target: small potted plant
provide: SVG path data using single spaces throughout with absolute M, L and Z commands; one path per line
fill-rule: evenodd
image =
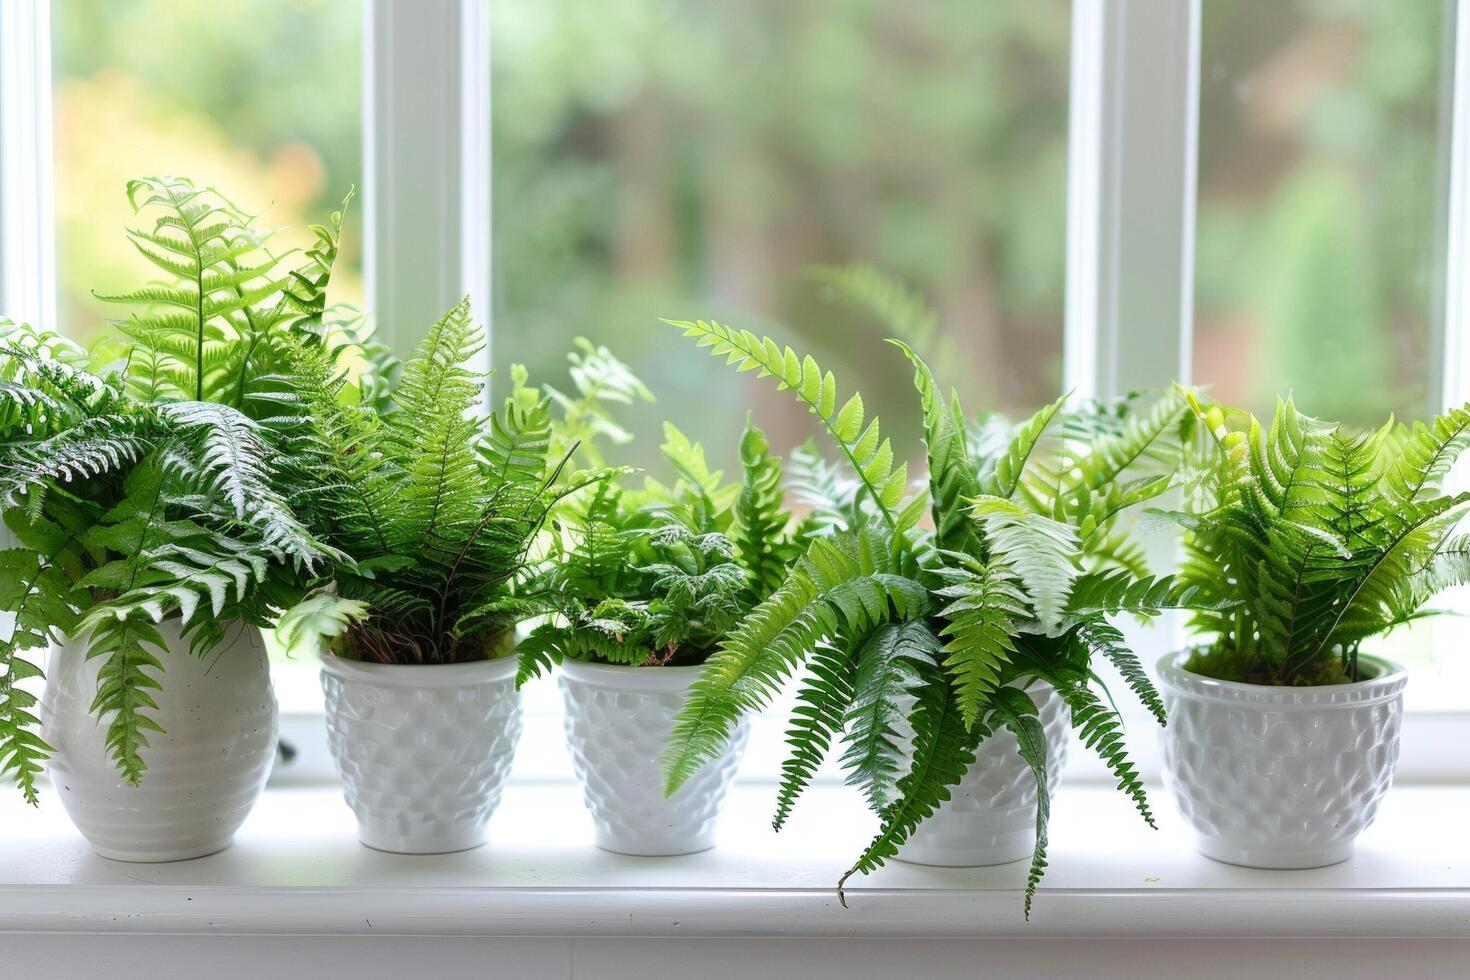
M 804 669 L 774 821 L 778 829 L 836 738 L 846 743 L 840 762 L 881 819 L 881 830 L 843 878 L 873 871 L 892 856 L 946 864 L 994 863 L 1032 855 L 1026 890 L 1026 912 L 1044 868 L 1049 805 L 1068 721 L 1103 759 L 1145 818 L 1152 821 L 1141 781 L 1125 755 L 1118 713 L 1095 692 L 1094 660 L 1109 660 L 1162 722 L 1161 701 L 1109 616 L 1122 612 L 1147 615 L 1191 598 L 1169 580 L 1145 576 L 1138 547 L 1117 528 L 1119 512 L 1160 495 L 1172 482 L 1170 475 L 1128 476 L 1187 417 L 1178 396 L 1083 446 L 1047 447 L 1045 438 L 1063 403 L 1052 404 L 999 441 L 970 433 L 956 397 L 943 398 L 928 368 L 906 344 L 897 344 L 913 365 L 921 404 L 929 468 L 928 492 L 910 496 L 906 471 L 858 395 L 840 401 L 835 379 L 809 358 L 750 333 L 704 322 L 674 324 L 735 367 L 773 377 L 818 416 L 847 464 L 834 475 L 802 482 L 829 500 L 817 507 L 833 531 L 812 541 L 780 586 L 731 630 L 713 654 L 679 716 L 664 756 L 671 792 L 721 753 L 741 716 L 766 704 L 791 674 Z M 927 513 L 934 530 L 919 526 Z
M 1442 495 L 1436 487 L 1470 438 L 1470 412 L 1456 408 L 1426 425 L 1390 424 L 1365 434 L 1305 416 L 1289 400 L 1279 402 L 1269 429 L 1247 413 L 1191 402 L 1203 428 L 1204 466 L 1187 512 L 1173 514 L 1185 529 L 1184 579 L 1206 604 L 1191 617 L 1202 643 L 1164 659 L 1159 669 L 1172 722 L 1165 736 L 1166 782 L 1194 832 L 1199 853 L 1225 862 L 1263 868 L 1309 868 L 1345 861 L 1390 784 L 1398 755 L 1405 670 L 1363 648 L 1390 629 L 1426 614 L 1422 607 L 1437 591 L 1470 579 L 1470 543 L 1452 534 L 1470 495 Z
M 218 194 L 178 179 L 144 179 L 127 185 L 135 210 L 157 216 L 152 228 L 129 230 L 130 240 L 164 278 L 114 299 L 134 310 L 91 354 L 57 335 L 0 321 L 0 509 L 20 546 L 0 552 L 0 610 L 14 614 L 14 624 L 0 646 L 0 767 L 33 803 L 43 762 L 72 820 L 101 855 L 125 860 L 160 861 L 200 856 L 225 847 L 260 793 L 275 753 L 276 706 L 258 627 L 269 626 L 291 595 L 289 583 L 332 557 L 290 510 L 277 484 L 283 443 L 254 397 L 270 388 L 281 346 L 290 335 L 311 343 L 316 338 L 342 216 L 317 231 L 317 245 L 285 272 L 286 254 L 272 254 L 246 216 Z M 26 679 L 40 680 L 38 655 L 57 640 L 39 710 Z M 115 348 L 125 348 L 125 360 L 109 362 Z
M 709 470 L 702 447 L 666 422 L 662 451 L 677 476 L 671 487 L 649 478 L 641 491 L 625 490 L 614 477 L 605 478 L 556 526 L 535 591 L 554 611 L 521 645 L 525 679 L 552 663 L 560 663 L 568 744 L 595 827 L 595 843 L 606 850 L 635 855 L 680 855 L 713 847 L 717 817 L 748 735 L 744 726 L 736 727 L 722 753 L 667 799 L 657 760 L 678 712 L 708 657 L 737 621 L 773 591 L 798 552 L 800 529 L 783 508 L 780 463 L 760 430 L 748 424 L 740 445 L 744 482 L 725 484 L 722 472 Z
M 536 607 L 517 593 L 533 545 L 556 501 L 603 476 L 599 470 L 564 480 L 563 467 L 576 445 L 552 450 L 551 397 L 529 397 L 521 385 L 493 416 L 480 411 L 484 380 L 466 367 L 482 343 L 466 299 L 438 321 L 403 370 L 402 380 L 384 406 L 357 399 L 324 349 L 300 347 L 294 352 L 290 399 L 306 425 L 290 480 L 294 508 L 345 559 L 313 594 L 282 618 L 278 633 L 288 648 L 321 647 L 328 736 L 364 845 L 399 853 L 442 853 L 472 848 L 486 841 L 486 822 L 497 806 L 522 728 L 516 684 L 516 625 Z M 588 428 L 597 428 L 600 401 L 618 395 L 620 379 L 594 376 L 603 362 L 582 361 L 584 398 L 562 406 Z

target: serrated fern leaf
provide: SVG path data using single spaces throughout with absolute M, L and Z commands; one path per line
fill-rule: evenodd
M 749 418 L 739 447 L 744 477 L 734 511 L 735 519 L 730 532 L 746 573 L 752 598 L 757 602 L 772 594 L 780 585 L 795 554 L 786 533 L 790 519 L 784 508 L 781 459 L 771 454 L 769 444 L 763 432 Z
M 1068 394 L 1041 409 L 1017 428 L 1010 442 L 1003 453 L 991 460 L 982 460 L 980 488 L 984 494 L 1010 500 L 1021 486 L 1028 464 L 1050 425 L 1070 396 Z
M 1079 545 L 1075 528 L 1031 512 L 999 497 L 979 497 L 972 505 L 972 511 L 981 523 L 992 554 L 1000 556 L 1011 566 L 1030 599 L 1043 630 L 1050 632 L 1059 628 L 1072 586 L 1079 573 L 1076 561 Z
M 1168 724 L 1166 710 L 1162 699 L 1137 656 L 1127 647 L 1123 634 L 1115 627 L 1103 621 L 1092 621 L 1079 626 L 1077 632 L 1078 639 L 1095 653 L 1100 654 L 1115 667 L 1124 681 L 1161 726 Z
M 1013 569 L 1000 558 L 994 558 L 987 566 L 970 559 L 947 571 L 948 584 L 934 591 L 936 596 L 947 603 L 938 613 L 945 623 L 941 634 L 946 638 L 944 666 L 953 679 L 959 706 L 967 729 L 972 728 L 982 716 L 992 694 L 1001 684 L 1000 676 L 1015 650 L 1013 636 L 1020 622 L 1029 618 L 1030 610 Z
M 1128 759 L 1123 739 L 1123 727 L 1121 718 L 1115 710 L 1101 701 L 1085 684 L 1062 682 L 1053 684 L 1071 713 L 1072 724 L 1084 744 L 1099 756 L 1118 781 L 1118 788 L 1128 795 L 1143 818 L 1152 827 L 1156 827 L 1141 777 Z
M 884 537 L 865 530 L 857 534 L 813 541 L 782 586 L 741 621 L 711 657 L 677 718 L 663 759 L 668 793 L 672 793 L 703 764 L 719 756 L 738 717 L 765 705 L 792 671 L 810 656 L 817 644 L 843 633 L 856 634 L 889 619 L 911 619 L 927 610 L 928 595 L 921 583 L 892 570 Z
M 924 682 L 924 667 L 935 665 L 940 643 L 924 622 L 909 621 L 900 623 L 884 623 L 868 633 L 857 650 L 852 696 L 844 719 L 846 750 L 840 760 L 847 773 L 847 783 L 861 788 L 874 812 L 883 813 L 894 802 L 902 758 L 896 723 L 904 716 L 915 691 Z
M 883 816 L 882 826 L 861 856 L 839 880 L 837 888 L 840 902 L 846 907 L 845 884 L 855 874 L 870 874 L 895 855 L 920 822 L 932 815 L 951 795 L 950 788 L 958 784 L 975 758 L 975 747 L 991 733 L 980 723 L 967 730 L 952 688 L 936 669 L 934 679 L 918 688 L 914 709 L 908 718 L 914 731 L 912 761 L 909 770 L 898 782 L 899 799 Z
M 946 406 L 930 369 L 914 351 L 901 341 L 889 341 L 898 347 L 915 369 L 915 385 L 920 395 L 928 461 L 931 507 L 936 530 L 935 543 L 938 548 L 974 554 L 979 550 L 974 525 L 964 512 L 964 501 L 980 492 L 977 476 L 969 454 L 966 429 L 959 411 L 952 411 Z
M 148 733 L 163 733 L 163 728 L 145 712 L 158 710 L 158 705 L 151 692 L 161 689 L 162 663 L 148 648 L 163 651 L 166 643 L 153 625 L 138 618 L 109 618 L 96 624 L 91 633 L 87 653 L 88 658 L 102 658 L 103 662 L 98 674 L 98 689 L 89 711 L 108 725 L 103 742 L 124 780 L 133 785 L 139 784 L 147 767 L 141 751 L 149 746 Z
M 862 397 L 854 395 L 839 407 L 836 380 L 831 372 L 824 372 L 811 356 L 802 357 L 789 347 L 782 348 L 775 341 L 709 321 L 667 321 L 716 356 L 722 356 L 740 371 L 757 371 L 761 377 L 776 377 L 779 388 L 791 390 L 822 423 L 854 469 L 866 493 L 890 528 L 896 526 L 893 512 L 903 500 L 907 486 L 907 464 L 896 464 L 890 440 L 881 437 L 881 423 L 875 418 L 865 424 Z
M 999 721 L 1016 739 L 1019 755 L 1034 776 L 1037 791 L 1035 843 L 1027 877 L 1024 905 L 1025 918 L 1029 918 L 1036 890 L 1045 872 L 1050 808 L 1050 792 L 1047 773 L 1048 758 L 1045 734 L 1035 703 L 1020 689 L 1007 687 L 998 691 L 993 710 Z
M 828 751 L 834 736 L 842 727 L 844 709 L 851 701 L 853 693 L 853 642 L 844 642 L 839 644 L 818 644 L 807 660 L 807 676 L 797 692 L 790 725 L 785 740 L 790 750 L 782 765 L 772 829 L 780 831 L 785 824 L 797 800 L 810 783 Z

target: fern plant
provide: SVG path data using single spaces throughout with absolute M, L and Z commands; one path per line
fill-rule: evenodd
M 407 363 L 387 412 L 355 395 L 330 353 L 318 345 L 297 344 L 289 351 L 291 395 L 283 399 L 304 421 L 303 434 L 289 454 L 298 462 L 289 475 L 292 506 L 329 545 L 347 557 L 308 599 L 281 619 L 281 638 L 291 644 L 330 640 L 333 652 L 348 658 L 387 664 L 435 665 L 504 657 L 514 652 L 516 623 L 540 608 L 522 593 L 533 546 L 557 502 L 604 477 L 600 470 L 562 479 L 575 443 L 549 456 L 553 435 L 550 395 L 537 396 L 520 384 L 496 413 L 481 410 L 485 379 L 466 367 L 484 342 L 465 299 L 439 320 Z
M 55 639 L 87 637 L 89 656 L 103 659 L 94 711 L 107 725 L 107 746 L 126 780 L 137 783 L 145 771 L 148 733 L 159 731 L 152 692 L 165 682 L 157 622 L 173 618 L 201 656 L 217 643 L 232 620 L 265 627 L 299 597 L 301 584 L 340 557 L 295 516 L 282 490 L 282 470 L 291 464 L 286 433 L 295 423 L 277 412 L 285 352 L 304 346 L 343 358 L 350 347 L 366 365 L 364 391 L 382 390 L 396 371 L 392 358 L 326 305 L 344 214 L 336 211 L 305 252 L 274 251 L 248 215 L 217 192 L 173 177 L 129 181 L 126 194 L 144 224 L 126 232 L 135 249 L 153 265 L 157 280 L 107 297 L 128 311 L 90 353 L 49 331 L 0 322 L 0 511 L 20 545 L 0 553 L 0 611 L 12 612 L 15 625 L 0 644 L 0 767 L 34 803 L 36 775 L 50 750 L 36 733 L 35 698 L 22 681 L 38 682 L 37 653 Z
M 1199 601 L 1193 590 L 1143 572 L 1141 551 L 1119 530 L 1123 512 L 1159 495 L 1173 484 L 1172 470 L 1148 473 L 1151 458 L 1177 456 L 1191 419 L 1178 393 L 1098 435 L 1093 410 L 1069 414 L 1062 398 L 998 439 L 975 437 L 955 394 L 943 398 L 927 366 L 905 342 L 893 341 L 912 366 L 922 411 L 928 469 L 927 490 L 910 495 L 903 466 L 856 394 L 841 401 L 835 379 L 811 359 L 751 333 L 702 321 L 673 324 L 737 369 L 771 377 L 814 413 L 842 455 L 839 468 L 804 460 L 800 496 L 810 502 L 820 530 L 780 586 L 720 643 L 679 717 L 664 758 L 670 793 L 720 752 L 740 715 L 763 708 L 791 675 L 802 674 L 773 821 L 779 830 L 835 741 L 844 743 L 840 763 L 880 818 L 880 831 L 841 880 L 877 869 L 951 795 L 982 740 L 1002 730 L 1013 733 L 1038 786 L 1037 839 L 1026 889 L 1026 913 L 1045 867 L 1048 800 L 1045 745 L 1035 704 L 1024 690 L 1036 683 L 1051 685 L 1063 699 L 1084 742 L 1097 751 L 1146 820 L 1153 821 L 1138 774 L 1126 758 L 1117 711 L 1096 693 L 1096 661 L 1112 661 L 1162 723 L 1162 702 L 1110 617 L 1125 612 L 1141 616 Z
M 1427 614 L 1424 605 L 1440 590 L 1470 581 L 1470 540 L 1455 531 L 1470 495 L 1441 493 L 1438 486 L 1470 440 L 1470 407 L 1451 409 L 1427 425 L 1390 422 L 1373 432 L 1355 432 L 1302 414 L 1290 399 L 1279 401 L 1269 428 L 1247 413 L 1190 400 L 1203 434 L 1204 465 L 1187 511 L 1172 514 L 1185 528 L 1186 555 L 1180 575 L 1207 604 L 1192 615 L 1192 626 L 1208 639 L 1186 662 L 1187 669 L 1222 679 L 1269 685 L 1345 684 L 1360 679 L 1358 656 L 1362 643 Z
M 798 553 L 802 530 L 785 510 L 781 459 L 773 455 L 762 431 L 748 423 L 740 444 L 742 481 L 726 483 L 723 471 L 709 469 L 703 447 L 666 422 L 661 450 L 675 477 L 670 485 L 648 477 L 640 489 L 624 488 L 618 471 L 605 473 L 555 520 L 537 572 L 526 585 L 526 594 L 544 605 L 548 615 L 521 644 L 520 684 L 565 658 L 612 664 L 650 666 L 701 665 L 742 617 L 774 591 Z

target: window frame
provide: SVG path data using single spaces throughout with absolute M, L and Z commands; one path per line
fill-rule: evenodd
M 1110 397 L 1137 388 L 1191 380 L 1201 0 L 1073 0 L 1068 148 L 1063 386 L 1085 397 Z M 439 314 L 467 294 L 489 330 L 492 311 L 490 0 L 364 0 L 363 116 L 365 304 L 394 350 L 407 352 Z M 0 310 L 43 324 L 56 321 L 56 269 L 52 181 L 50 0 L 5 0 L 0 13 Z M 1432 329 L 1435 384 L 1445 405 L 1470 401 L 1470 57 L 1470 0 L 1446 0 L 1454 75 L 1448 89 L 1449 153 L 1441 267 L 1444 295 Z M 1470 757 L 1453 749 L 1470 741 L 1469 709 L 1406 714 L 1400 777 L 1409 780 L 1470 780 Z M 301 776 L 329 774 L 317 716 L 308 712 L 284 715 L 283 729 L 306 741 Z M 1180 641 L 1178 618 L 1146 635 L 1147 653 L 1159 655 Z M 1158 776 L 1158 741 L 1144 735 L 1133 746 L 1145 775 Z M 1105 778 L 1088 753 L 1075 752 L 1074 776 Z M 479 367 L 491 363 L 488 344 Z

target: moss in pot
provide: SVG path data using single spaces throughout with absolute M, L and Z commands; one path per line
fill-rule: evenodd
M 730 629 L 776 587 L 816 524 L 798 524 L 784 508 L 780 463 L 760 430 L 749 424 L 740 443 L 743 482 L 726 483 L 722 472 L 709 470 L 702 447 L 666 422 L 663 453 L 676 478 L 670 486 L 648 478 L 641 489 L 626 489 L 611 475 L 575 500 L 553 527 L 551 544 L 532 592 L 547 599 L 554 613 L 522 643 L 523 680 L 559 662 L 568 744 L 594 826 L 597 846 L 620 853 L 655 856 L 691 853 L 713 847 L 719 811 L 748 737 L 744 726 L 734 733 L 723 753 L 676 793 L 665 798 L 658 756 L 702 666 Z
M 1247 413 L 1190 399 L 1202 431 L 1200 466 L 1185 511 L 1172 514 L 1186 530 L 1182 578 L 1219 608 L 1197 608 L 1190 623 L 1204 642 L 1163 660 L 1160 669 L 1172 723 L 1165 734 L 1166 780 L 1195 834 L 1199 852 L 1222 861 L 1263 868 L 1309 868 L 1346 860 L 1389 787 L 1398 755 L 1404 669 L 1364 651 L 1380 635 L 1429 613 L 1423 607 L 1440 590 L 1470 580 L 1470 544 L 1455 532 L 1470 495 L 1439 493 L 1439 484 L 1470 438 L 1470 411 L 1453 409 L 1427 425 L 1388 423 L 1373 432 L 1357 432 L 1301 414 L 1291 400 L 1279 401 L 1269 429 Z

